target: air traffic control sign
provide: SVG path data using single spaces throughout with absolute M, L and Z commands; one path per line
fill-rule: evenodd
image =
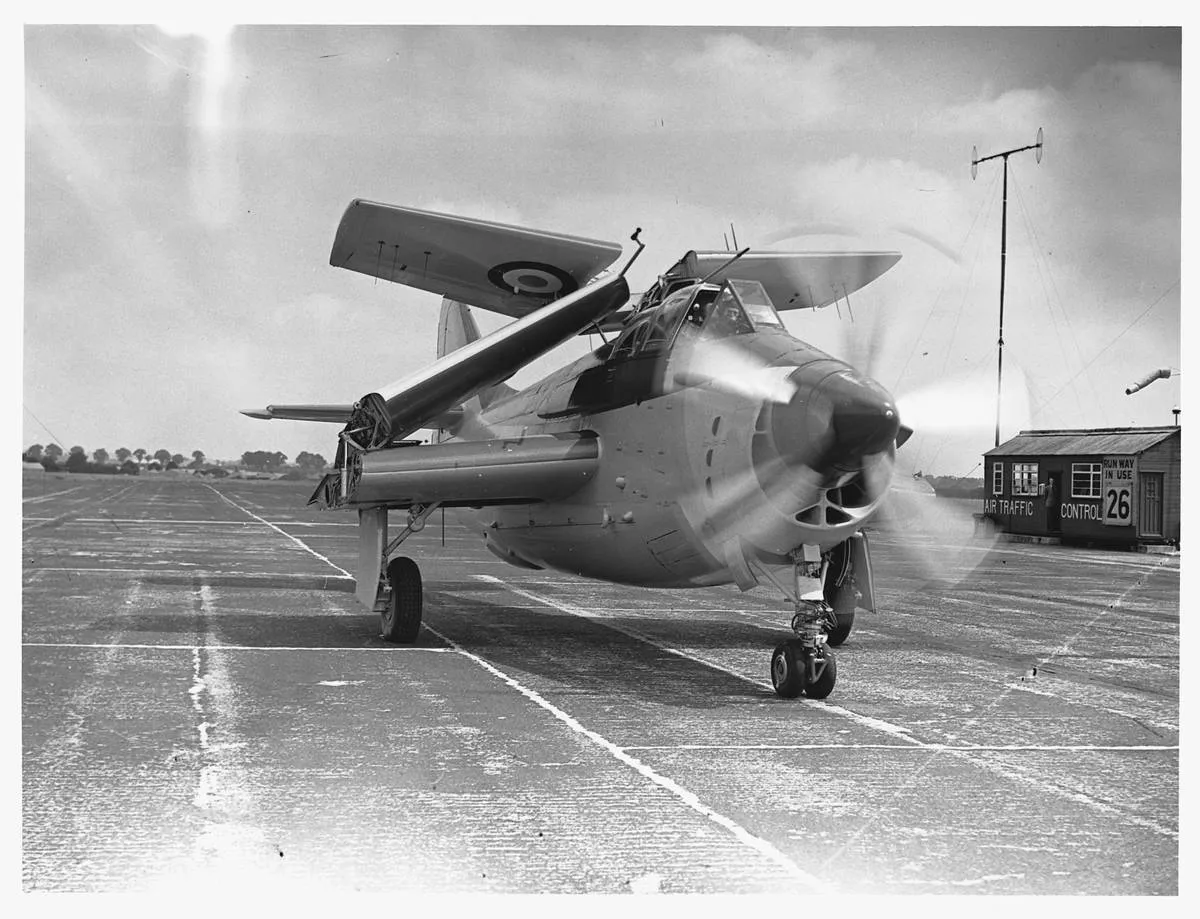
M 1130 456 L 1103 457 L 1102 464 L 1102 520 L 1105 525 L 1118 526 L 1128 526 L 1133 524 L 1133 497 L 1136 481 L 1136 457 Z

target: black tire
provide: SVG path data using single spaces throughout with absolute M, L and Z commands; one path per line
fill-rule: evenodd
M 836 682 L 836 662 L 835 655 L 830 650 L 824 653 L 825 666 L 816 680 L 807 684 L 805 688 L 805 695 L 811 699 L 824 699 L 830 695 Z
M 796 698 L 804 688 L 805 670 L 802 656 L 798 653 L 798 644 L 794 639 L 780 643 L 774 650 L 771 660 L 771 677 L 776 694 L 783 698 L 789 699 Z
M 835 610 L 837 625 L 827 633 L 827 645 L 834 647 L 841 646 L 848 638 L 853 627 L 855 616 L 855 612 L 852 607 L 848 610 Z
M 415 641 L 420 631 L 423 603 L 423 591 L 421 575 L 417 565 L 411 558 L 397 557 L 388 564 L 387 576 L 391 589 L 388 605 L 381 615 L 381 630 L 383 640 L 394 643 L 409 644 Z
M 857 602 L 857 598 L 850 579 L 846 577 L 841 586 L 837 586 L 832 575 L 827 578 L 825 586 L 825 600 L 832 608 L 838 624 L 828 632 L 827 642 L 829 646 L 837 647 L 843 644 L 849 636 L 854 622 Z M 848 545 L 844 544 L 836 548 L 835 553 L 849 553 Z M 841 556 L 835 556 L 834 561 L 839 564 L 845 563 Z

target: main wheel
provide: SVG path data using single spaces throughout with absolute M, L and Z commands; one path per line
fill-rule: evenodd
M 422 580 L 418 566 L 411 558 L 397 557 L 388 564 L 387 576 L 391 589 L 389 601 L 381 616 L 382 637 L 388 642 L 409 644 L 415 641 L 419 632 L 422 618 L 423 598 Z
M 857 599 L 851 583 L 848 579 L 839 587 L 833 581 L 832 577 L 828 577 L 825 586 L 825 598 L 833 610 L 837 625 L 827 633 L 827 642 L 829 646 L 837 647 L 843 644 L 849 636 L 854 623 Z
M 775 691 L 780 697 L 789 699 L 797 697 L 804 687 L 805 675 L 803 656 L 798 653 L 798 644 L 794 639 L 780 643 L 774 650 L 771 661 L 771 676 Z
M 837 647 L 843 644 L 849 636 L 853 626 L 855 617 L 855 612 L 852 605 L 849 610 L 835 610 L 835 614 L 837 623 L 836 627 L 829 631 L 827 637 L 827 645 Z
M 812 699 L 823 699 L 829 696 L 833 689 L 836 681 L 836 660 L 833 652 L 827 650 L 824 654 L 825 666 L 816 680 L 808 683 L 805 688 L 805 695 Z

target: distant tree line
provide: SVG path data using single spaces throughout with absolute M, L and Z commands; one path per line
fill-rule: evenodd
M 47 471 L 57 471 L 136 475 L 143 471 L 162 471 L 186 469 L 202 474 L 227 474 L 228 470 L 208 462 L 203 451 L 195 450 L 191 452 L 192 462 L 188 462 L 183 454 L 160 449 L 152 454 L 144 448 L 130 450 L 125 447 L 117 448 L 112 456 L 105 448 L 98 448 L 89 455 L 82 446 L 73 446 L 64 454 L 62 447 L 55 443 L 44 445 L 35 442 L 22 453 L 22 461 L 41 464 Z M 277 473 L 287 469 L 287 456 L 283 453 L 258 450 L 242 453 L 240 468 L 258 472 Z M 327 462 L 323 456 L 303 451 L 296 457 L 294 471 L 305 475 L 323 472 Z

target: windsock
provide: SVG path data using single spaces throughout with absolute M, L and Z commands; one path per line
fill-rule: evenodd
M 1144 378 L 1136 382 L 1125 390 L 1126 395 L 1132 394 L 1147 386 L 1154 381 L 1158 379 L 1168 379 L 1171 375 L 1171 370 L 1168 368 L 1163 368 L 1155 371 Z

